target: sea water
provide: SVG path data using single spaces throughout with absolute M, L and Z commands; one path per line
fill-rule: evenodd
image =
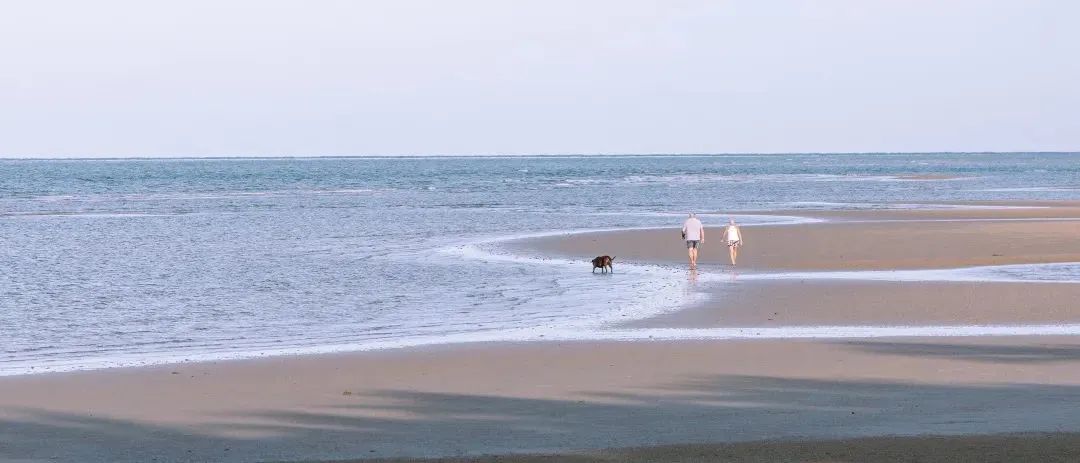
M 908 154 L 550 157 L 93 160 L 0 160 L 0 375 L 280 354 L 355 350 L 464 341 L 531 339 L 588 339 L 632 336 L 602 328 L 613 322 L 676 309 L 702 296 L 687 285 L 685 273 L 675 268 L 619 262 L 614 275 L 592 275 L 588 262 L 506 254 L 498 244 L 513 237 L 591 229 L 678 226 L 687 211 L 705 212 L 705 225 L 721 225 L 728 213 L 755 210 L 927 207 L 923 202 L 1007 199 L 1080 199 L 1080 154 Z M 1046 269 L 1031 266 L 964 274 L 1013 279 L 1076 279 L 1075 266 Z M 799 218 L 746 216 L 745 221 L 795 222 Z

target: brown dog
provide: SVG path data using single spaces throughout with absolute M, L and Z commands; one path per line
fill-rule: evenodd
M 592 270 L 594 274 L 596 268 L 601 268 L 602 273 L 613 272 L 612 267 L 612 263 L 615 257 L 611 256 L 603 255 L 605 256 L 598 256 L 592 260 L 593 270 Z

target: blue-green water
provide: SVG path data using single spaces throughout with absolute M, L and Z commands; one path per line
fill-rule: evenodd
M 603 157 L 145 160 L 0 160 L 0 374 L 271 354 L 369 348 L 474 339 L 500 339 L 541 329 L 596 325 L 597 321 L 676 308 L 687 299 L 677 277 L 659 268 L 637 266 L 610 278 L 592 278 L 587 264 L 486 256 L 484 242 L 507 237 L 564 230 L 678 225 L 686 211 L 721 213 L 761 209 L 883 207 L 934 201 L 1013 199 L 1080 199 L 1080 154 L 906 154 L 808 155 Z M 581 303 L 594 293 L 621 295 L 603 303 Z M 921 173 L 956 178 L 912 180 Z

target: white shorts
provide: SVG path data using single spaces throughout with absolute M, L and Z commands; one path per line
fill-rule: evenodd
M 741 240 L 730 240 L 726 242 L 729 247 L 737 247 L 741 246 Z

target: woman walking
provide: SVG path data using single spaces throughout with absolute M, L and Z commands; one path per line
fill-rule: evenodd
M 740 228 L 732 217 L 729 221 L 729 225 L 726 226 L 724 232 L 725 240 L 729 248 L 729 253 L 731 265 L 735 267 L 738 254 L 738 249 L 743 242 Z

